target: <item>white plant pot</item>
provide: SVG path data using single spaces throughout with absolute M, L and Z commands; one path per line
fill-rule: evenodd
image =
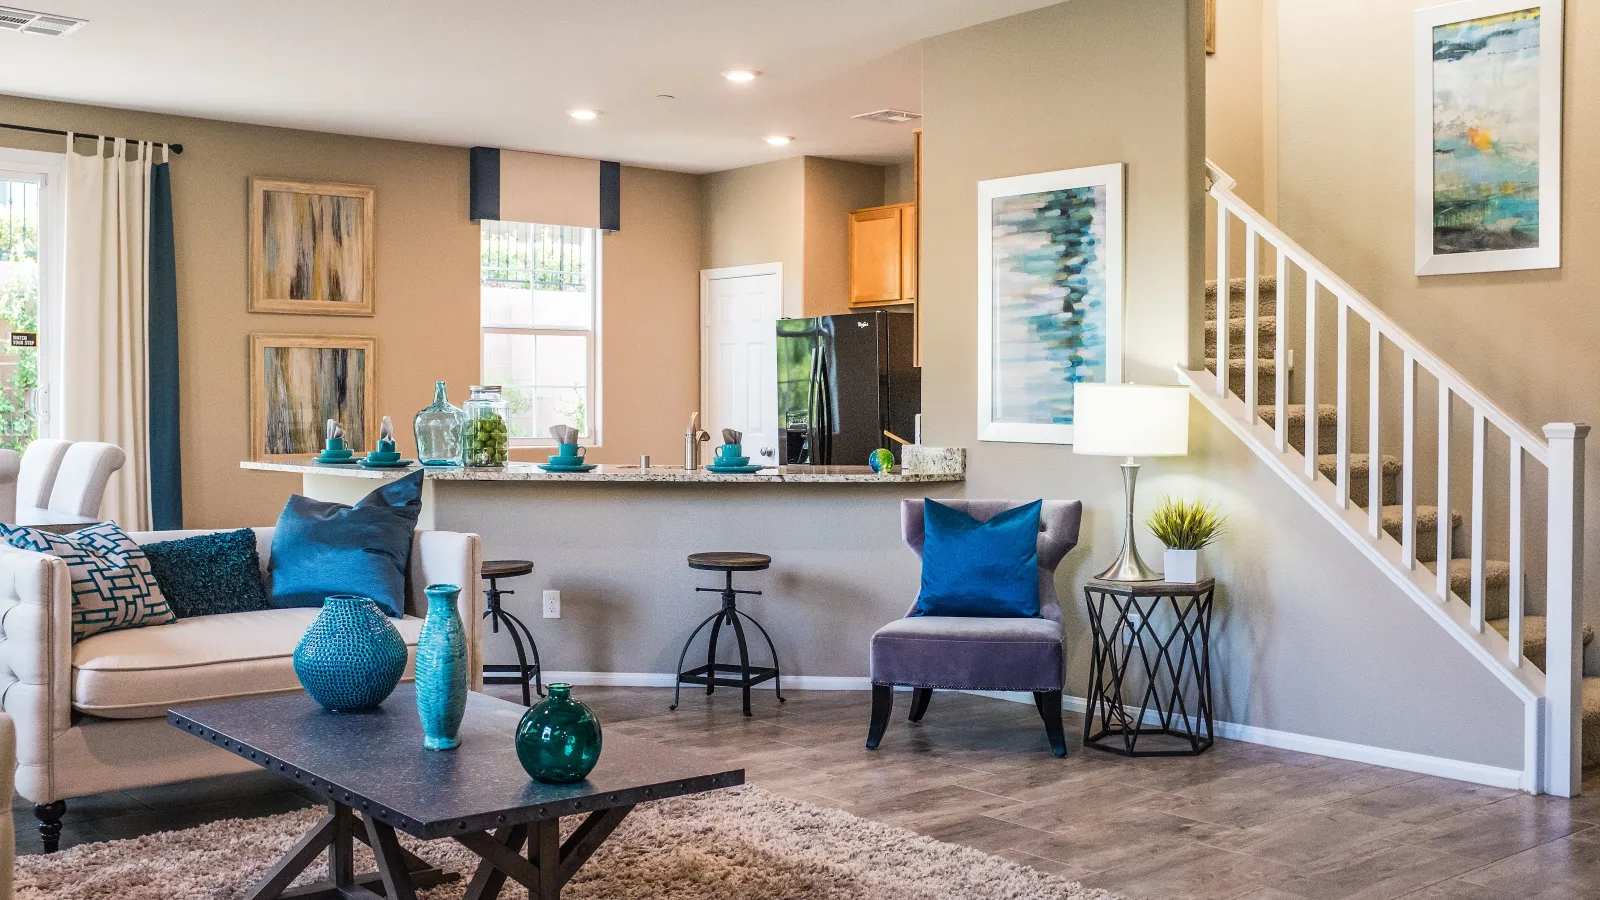
M 1170 583 L 1189 584 L 1201 582 L 1210 577 L 1201 550 L 1169 549 L 1164 550 L 1164 579 Z

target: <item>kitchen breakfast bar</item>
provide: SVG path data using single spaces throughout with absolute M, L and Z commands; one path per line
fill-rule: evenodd
M 480 534 L 486 558 L 521 558 L 534 562 L 532 575 L 500 582 L 515 593 L 501 602 L 533 629 L 547 680 L 565 678 L 581 683 L 671 684 L 680 650 L 693 628 L 721 605 L 717 594 L 696 592 L 695 587 L 722 587 L 721 574 L 689 569 L 688 554 L 712 551 L 752 551 L 773 557 L 769 570 L 737 574 L 737 588 L 762 591 L 761 596 L 740 596 L 739 607 L 763 623 L 781 656 L 784 684 L 796 687 L 864 687 L 869 637 L 878 627 L 903 615 L 919 588 L 920 563 L 900 539 L 900 499 L 960 496 L 964 476 L 958 464 L 936 474 L 878 474 L 865 467 L 782 467 L 748 475 L 722 475 L 673 467 L 600 466 L 588 473 L 546 473 L 532 464 L 512 462 L 503 467 L 430 470 L 425 479 L 420 527 Z M 288 462 L 244 462 L 243 469 L 301 474 L 304 496 L 352 504 L 382 482 L 411 472 Z M 505 632 L 485 635 L 485 662 L 500 665 L 516 662 L 511 640 Z M 560 618 L 542 618 L 542 591 L 560 591 Z M 751 647 L 752 664 L 765 664 L 765 646 Z M 733 642 L 723 637 L 724 662 Z

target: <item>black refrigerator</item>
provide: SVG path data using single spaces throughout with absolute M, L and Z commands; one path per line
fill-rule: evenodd
M 777 357 L 780 458 L 785 465 L 867 465 L 873 449 L 888 448 L 900 460 L 900 445 L 883 435 L 885 429 L 912 441 L 915 416 L 920 412 L 920 370 L 914 366 L 914 316 L 907 310 L 779 320 L 777 324 Z

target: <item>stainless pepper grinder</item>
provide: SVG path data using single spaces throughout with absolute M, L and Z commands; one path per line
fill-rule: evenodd
M 684 467 L 685 471 L 694 471 L 700 469 L 700 442 L 709 441 L 710 437 L 708 433 L 699 428 L 699 411 L 692 414 L 684 436 L 685 444 L 685 458 Z

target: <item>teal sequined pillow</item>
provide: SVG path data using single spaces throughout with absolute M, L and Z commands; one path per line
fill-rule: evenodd
M 261 573 L 255 533 L 249 528 L 143 545 L 156 580 L 178 618 L 270 609 Z
M 150 562 L 140 546 L 116 525 L 106 521 L 63 535 L 21 526 L 0 525 L 0 539 L 14 547 L 49 554 L 62 559 L 68 568 L 72 593 L 72 637 L 75 642 L 99 632 L 171 623 L 176 618 L 151 572 Z

